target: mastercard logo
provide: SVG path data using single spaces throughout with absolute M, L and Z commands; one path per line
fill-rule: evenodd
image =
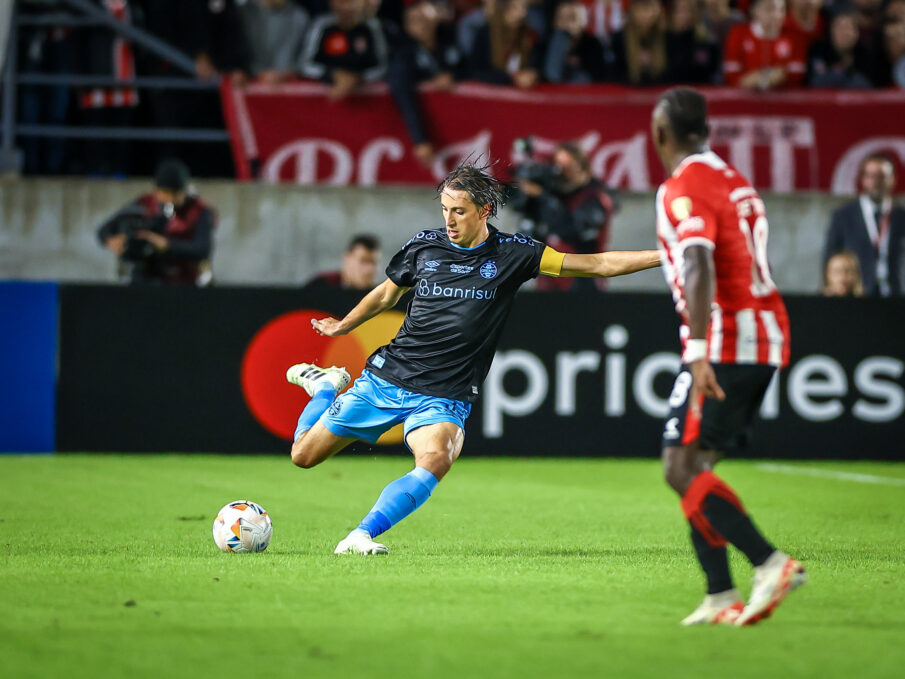
M 333 338 L 321 336 L 312 329 L 311 320 L 331 316 L 325 311 L 306 309 L 284 314 L 270 321 L 255 334 L 245 352 L 241 367 L 241 386 L 247 406 L 257 421 L 266 429 L 278 437 L 291 441 L 299 415 L 310 399 L 304 390 L 285 381 L 287 367 L 300 362 L 314 363 L 326 367 L 333 365 L 346 367 L 353 380 L 360 376 L 371 353 L 391 340 L 398 332 L 404 319 L 404 313 L 388 310 L 346 335 Z M 383 434 L 378 443 L 386 445 L 402 443 L 402 424 Z

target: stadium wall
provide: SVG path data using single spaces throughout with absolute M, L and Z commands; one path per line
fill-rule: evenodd
M 347 239 L 361 230 L 376 233 L 384 241 L 384 261 L 418 229 L 440 225 L 439 210 L 431 189 L 392 187 L 370 188 L 301 187 L 227 182 L 197 182 L 200 195 L 217 208 L 220 219 L 215 236 L 214 272 L 219 284 L 297 285 L 319 271 L 337 266 Z M 0 181 L 0 278 L 78 282 L 115 282 L 116 260 L 98 245 L 95 235 L 96 225 L 134 197 L 149 189 L 150 181 L 98 181 L 75 179 L 35 179 Z M 830 212 L 845 199 L 814 193 L 765 195 L 770 217 L 770 255 L 778 285 L 785 292 L 814 292 L 820 287 L 820 252 Z M 614 220 L 611 247 L 615 249 L 645 249 L 655 245 L 653 195 L 630 194 L 622 196 L 622 209 Z M 612 290 L 662 291 L 665 287 L 659 271 L 651 271 L 612 281 Z M 504 210 L 499 226 L 505 229 L 517 228 L 515 214 Z
M 303 391 L 284 382 L 285 367 L 300 360 L 342 364 L 358 375 L 371 351 L 394 335 L 402 313 L 383 315 L 344 338 L 326 339 L 310 331 L 310 317 L 344 313 L 358 298 L 345 294 L 310 296 L 288 288 L 132 289 L 119 286 L 62 285 L 60 292 L 60 350 L 57 398 L 57 448 L 62 451 L 287 452 L 297 415 L 308 400 Z M 465 456 L 656 456 L 678 358 L 677 321 L 667 293 L 655 294 L 627 293 L 593 297 L 527 292 L 518 297 L 482 395 L 469 419 Z M 748 455 L 752 457 L 829 459 L 834 458 L 905 460 L 905 356 L 900 329 L 889 319 L 905 317 L 905 300 L 841 299 L 788 296 L 793 329 L 793 361 L 767 395 Z M 388 451 L 402 452 L 399 436 L 390 431 Z M 374 453 L 382 447 L 358 445 L 359 452 Z

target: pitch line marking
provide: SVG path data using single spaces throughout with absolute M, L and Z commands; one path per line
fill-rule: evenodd
M 905 479 L 868 474 L 837 471 L 814 468 L 780 464 L 763 463 L 756 465 L 756 468 L 765 472 L 808 476 L 812 477 L 872 484 L 905 487 Z

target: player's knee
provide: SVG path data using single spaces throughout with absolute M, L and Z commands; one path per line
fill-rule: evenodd
M 307 469 L 316 466 L 317 462 L 318 462 L 315 456 L 311 454 L 309 448 L 305 446 L 301 440 L 294 442 L 291 452 L 291 459 L 293 464 L 298 467 Z
M 682 494 L 687 486 L 688 482 L 688 468 L 686 458 L 686 450 L 683 448 L 668 448 L 663 451 L 662 458 L 664 478 L 669 486 L 678 493 Z

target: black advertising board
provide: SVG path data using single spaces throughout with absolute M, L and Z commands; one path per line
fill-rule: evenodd
M 393 334 L 402 318 L 399 311 L 371 322 L 352 335 L 330 341 L 310 331 L 310 318 L 324 313 L 341 314 L 358 300 L 354 294 L 309 295 L 294 289 L 228 288 L 192 289 L 61 286 L 60 368 L 57 395 L 57 449 L 63 451 L 205 452 L 287 452 L 296 416 L 308 397 L 281 377 L 292 362 L 315 361 L 348 365 L 353 373 L 360 371 L 368 354 Z M 484 388 L 468 422 L 465 455 L 656 457 L 664 414 L 678 360 L 677 321 L 667 294 L 568 295 L 524 292 L 518 297 Z M 786 299 L 792 321 L 792 364 L 769 391 L 748 454 L 755 457 L 905 459 L 905 300 L 859 300 L 792 297 Z

